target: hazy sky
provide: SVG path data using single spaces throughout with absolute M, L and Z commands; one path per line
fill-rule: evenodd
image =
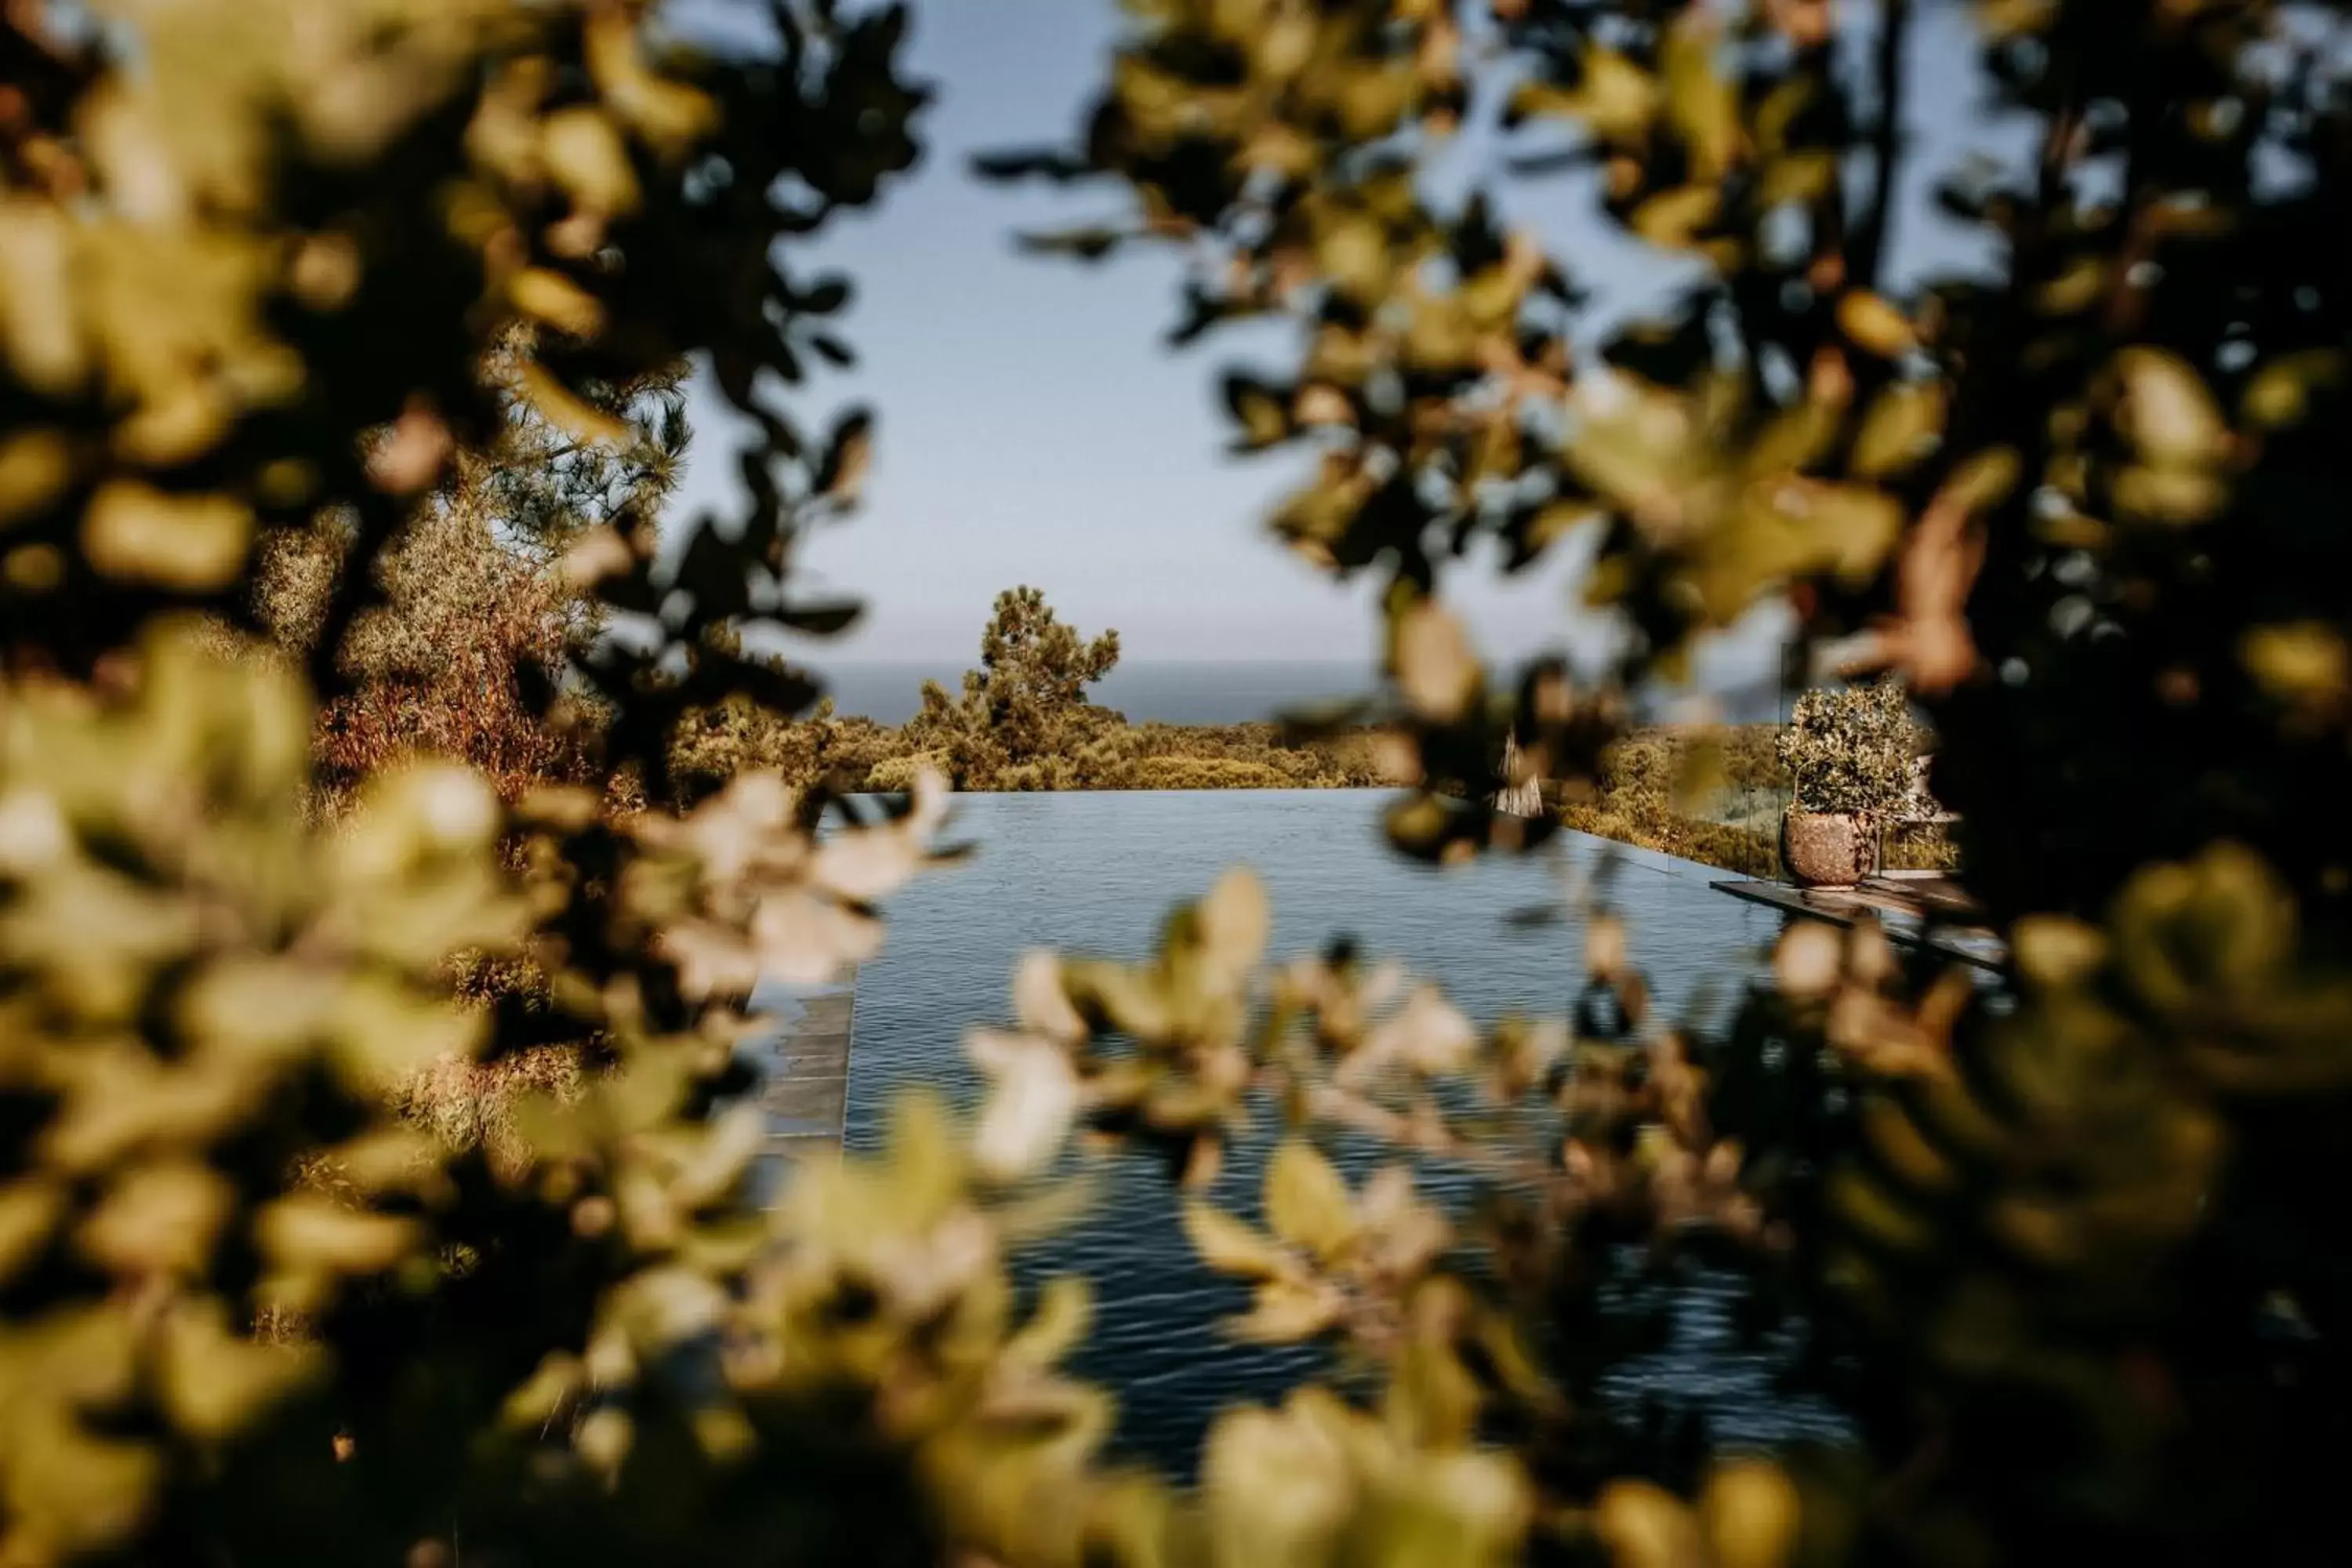
M 852 522 L 814 540 L 804 558 L 814 577 L 867 600 L 868 617 L 851 637 L 815 650 L 817 660 L 958 660 L 971 655 L 993 594 L 1016 583 L 1034 584 L 1085 632 L 1117 626 L 1129 659 L 1369 658 L 1374 649 L 1368 583 L 1350 593 L 1296 563 L 1262 531 L 1262 519 L 1299 468 L 1296 458 L 1227 459 L 1214 373 L 1254 347 L 1239 331 L 1176 354 L 1159 345 L 1175 310 L 1175 259 L 1135 251 L 1097 268 L 1016 253 L 1013 231 L 1116 215 L 1117 190 L 985 186 L 968 173 L 973 151 L 1068 139 L 1103 69 L 1120 16 L 1114 0 L 915 0 L 909 68 L 938 93 L 921 123 L 925 161 L 871 212 L 845 216 L 797 269 L 820 263 L 849 271 L 859 292 L 841 326 L 862 357 L 855 372 L 831 372 L 799 395 L 810 424 L 853 397 L 876 405 L 881 423 L 867 504 Z M 1675 263 L 1602 229 L 1575 181 L 1550 178 L 1507 193 L 1507 207 L 1535 224 L 1607 306 L 1632 306 L 1681 277 Z M 1505 585 L 1494 573 L 1459 574 L 1448 593 L 1474 613 L 1483 646 L 1516 658 L 1596 630 L 1574 610 L 1564 563 Z M 685 482 L 684 507 L 723 495 L 734 484 L 723 404 L 699 388 L 692 409 L 702 438 Z M 1942 68 L 1916 72 L 1915 121 L 1958 121 L 1957 31 L 1940 25 Z M 1492 143 L 1469 138 L 1440 173 L 1451 184 L 1491 172 Z M 728 16 L 732 0 L 697 0 L 687 11 L 697 27 Z M 1279 365 L 1282 329 L 1252 328 L 1260 359 Z M 1922 203 L 1907 202 L 1897 252 L 1916 245 Z

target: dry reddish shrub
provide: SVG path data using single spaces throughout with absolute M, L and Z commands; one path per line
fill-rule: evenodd
M 357 782 L 405 754 L 430 753 L 457 757 L 483 771 L 509 800 L 537 783 L 586 777 L 585 729 L 545 722 L 526 704 L 520 674 L 527 665 L 559 668 L 577 605 L 555 574 L 501 543 L 471 490 L 464 487 L 422 520 L 386 557 L 379 574 L 387 601 L 359 618 L 341 655 L 354 689 L 323 707 L 316 737 L 320 782 L 331 810 Z M 275 641 L 303 649 L 317 635 L 322 606 L 341 564 L 343 542 L 331 520 L 303 535 L 275 542 L 257 592 L 257 615 Z
M 518 1140 L 511 1117 L 519 1100 L 539 1092 L 568 1103 L 580 1090 L 583 1070 L 578 1051 L 550 1046 L 485 1062 L 453 1055 L 440 1059 L 417 1075 L 402 1091 L 400 1110 L 456 1150 L 482 1149 L 494 1164 L 527 1165 L 528 1154 Z

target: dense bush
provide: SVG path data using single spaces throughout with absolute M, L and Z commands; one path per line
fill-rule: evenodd
M 1912 794 L 1916 763 L 1923 752 L 1924 735 L 1910 715 L 1907 697 L 1898 682 L 1880 681 L 1840 689 L 1808 690 L 1797 699 L 1790 721 L 1778 739 L 1779 758 L 1790 774 L 1795 805 L 1806 811 L 1883 816 L 1899 808 Z
M 1381 773 L 1374 736 L 1365 731 L 1309 739 L 1295 737 L 1275 723 L 1189 726 L 1153 723 L 1128 726 L 1082 757 L 1100 756 L 1091 787 L 1139 789 L 1235 787 L 1267 788 L 1369 788 L 1389 782 Z M 1198 778 L 1200 783 L 1162 782 L 1176 776 Z
M 1227 788 L 1267 789 L 1291 787 L 1292 781 L 1277 769 L 1264 763 L 1232 758 L 1172 757 L 1160 756 L 1136 759 L 1125 763 L 1115 776 L 1118 782 L 1111 787 L 1139 790 L 1192 790 Z
M 1568 826 L 1748 876 L 1777 879 L 1781 873 L 1778 818 L 1789 793 L 1788 773 L 1780 759 L 1775 726 L 1748 725 L 1642 730 L 1608 745 L 1587 788 L 1564 791 L 1559 819 Z

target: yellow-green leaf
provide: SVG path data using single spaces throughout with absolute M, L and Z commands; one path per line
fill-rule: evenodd
M 1616 1480 L 1602 1489 L 1593 1514 L 1593 1531 L 1618 1568 L 1688 1568 L 1708 1561 L 1696 1517 L 1684 1503 L 1664 1489 L 1648 1481 Z
M 1642 135 L 1657 111 L 1659 94 L 1654 78 L 1613 49 L 1597 46 L 1587 49 L 1580 59 L 1583 79 L 1572 97 L 1573 111 L 1604 140 L 1633 140 Z
M 159 1379 L 165 1408 L 181 1432 L 208 1442 L 227 1438 L 260 1418 L 272 1404 L 305 1384 L 323 1365 L 316 1346 L 300 1343 L 266 1343 L 229 1330 L 216 1302 L 181 1302 L 165 1317 L 162 1327 Z
M 1052 1366 L 1081 1344 L 1092 1321 L 1091 1288 L 1083 1277 L 1062 1276 L 1048 1280 L 1041 1289 L 1034 1310 L 1027 1322 L 1004 1343 L 1004 1357 L 1039 1367 Z
M 1451 723 L 1463 717 L 1477 689 L 1481 673 L 1478 661 L 1457 620 L 1441 606 L 1424 599 L 1409 604 L 1398 616 L 1395 634 L 1395 668 L 1399 688 L 1412 710 L 1434 723 Z
M 1866 290 L 1850 290 L 1838 301 L 1837 315 L 1840 329 L 1853 343 L 1882 357 L 1892 358 L 1908 352 L 1917 342 L 1916 328 L 1897 309 L 1883 298 Z
M 2203 379 L 2179 356 L 2168 351 L 2141 346 L 2123 350 L 2116 361 L 2126 395 L 2119 420 L 2128 438 L 2149 463 L 2167 468 L 2189 467 L 2217 460 L 2227 437 L 2227 426 Z
M 1702 1490 L 1699 1510 L 1704 1530 L 1714 1549 L 1716 1568 L 1786 1568 L 1795 1554 L 1801 1522 L 1801 1500 L 1796 1486 L 1779 1466 L 1764 1458 L 1733 1460 L 1715 1469 Z
M 2283 702 L 2300 707 L 2315 707 L 2339 702 L 2352 687 L 2352 652 L 2341 633 L 2326 622 L 2307 621 L 2251 627 L 2241 640 L 2241 658 L 2248 671 L 2266 692 Z
M 2310 392 L 2315 386 L 2333 386 L 2343 379 L 2347 359 L 2339 350 L 2315 349 L 2284 355 L 2263 365 L 2249 381 L 2241 399 L 2246 420 L 2261 428 L 2278 429 L 2299 422 L 2305 417 Z
M 1197 1199 L 1187 1199 L 1181 1210 L 1181 1223 L 1188 1240 L 1204 1263 L 1217 1272 L 1250 1278 L 1268 1279 L 1297 1272 L 1297 1260 L 1276 1242 L 1226 1213 Z
M 1322 1333 L 1339 1322 L 1346 1304 L 1336 1288 L 1326 1282 L 1308 1279 L 1285 1279 L 1266 1281 L 1256 1288 L 1249 1311 L 1228 1321 L 1225 1328 L 1234 1337 L 1255 1343 L 1274 1344 L 1297 1343 Z
M 4 1283 L 47 1242 L 65 1210 L 64 1193 L 54 1184 L 28 1176 L 16 1176 L 0 1187 L 0 1283 Z
M 1356 1221 L 1351 1197 L 1339 1173 L 1319 1151 L 1302 1139 L 1290 1138 L 1280 1143 L 1270 1161 L 1265 1182 L 1265 1208 L 1268 1222 L 1277 1237 L 1322 1258 L 1335 1258 L 1355 1239 Z
M 509 299 L 520 312 L 580 339 L 595 336 L 603 328 L 604 308 L 592 294 L 558 272 L 545 268 L 528 268 L 516 274 L 508 283 Z
M 642 196 L 621 135 L 606 114 L 594 108 L 577 106 L 549 114 L 541 131 L 541 153 L 549 171 L 579 207 L 610 216 L 625 216 L 637 210 Z
M 1207 955 L 1228 983 L 1244 977 L 1262 956 L 1270 931 L 1271 916 L 1263 884 L 1247 868 L 1234 868 L 1222 875 L 1199 907 L 1199 927 Z
M 169 494 L 137 481 L 121 479 L 109 483 L 93 497 L 85 514 L 82 534 L 84 552 L 98 572 L 118 580 L 191 592 L 218 589 L 233 580 L 245 563 L 254 520 L 247 509 L 229 496 L 218 493 Z
M 1652 243 L 1667 248 L 1682 248 L 1692 245 L 1698 231 L 1715 218 L 1720 205 L 1720 190 L 1712 184 L 1686 184 L 1652 195 L 1634 209 L 1629 221 L 1634 232 Z
M 264 1253 L 283 1268 L 356 1275 L 381 1272 L 397 1261 L 416 1238 L 414 1223 L 395 1216 L 365 1213 L 346 1206 L 321 1194 L 297 1192 L 272 1204 L 257 1220 L 257 1238 Z
M 56 430 L 37 428 L 20 431 L 0 439 L 0 530 L 47 505 L 64 488 L 71 472 L 70 456 L 65 438 Z
M 1711 13 L 1695 7 L 1685 12 L 1669 29 L 1662 53 L 1669 115 L 1690 151 L 1695 174 L 1703 181 L 1717 178 L 1728 169 L 1738 154 L 1740 132 L 1737 89 L 1730 79 L 1717 68 L 1716 57 L 1720 32 Z
M 1855 437 L 1851 465 L 1857 476 L 1878 479 L 1904 472 L 1933 450 L 1940 438 L 1946 413 L 1946 398 L 1940 383 L 1898 383 L 1885 389 L 1872 403 Z

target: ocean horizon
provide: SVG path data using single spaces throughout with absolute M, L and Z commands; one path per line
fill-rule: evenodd
M 1119 663 L 1091 692 L 1096 704 L 1122 713 L 1130 722 L 1213 725 L 1270 721 L 1298 708 L 1376 691 L 1379 679 L 1371 660 L 1357 660 L 1131 661 Z M 934 679 L 951 692 L 958 691 L 969 660 L 852 662 L 820 669 L 839 716 L 865 718 L 885 725 L 901 725 L 919 710 L 922 684 Z M 1722 720 L 1732 722 L 1768 721 L 1782 716 L 1779 692 L 1771 688 L 1750 688 L 1736 693 L 1716 692 Z

